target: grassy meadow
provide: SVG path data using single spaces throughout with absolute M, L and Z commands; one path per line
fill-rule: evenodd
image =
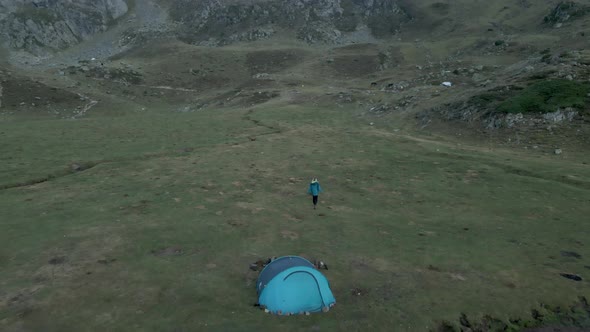
M 116 116 L 93 115 L 79 120 L 3 118 L 0 122 L 0 187 L 0 325 L 2 331 L 300 331 L 333 330 L 368 331 L 430 331 L 444 320 L 458 328 L 461 313 L 476 322 L 488 315 L 504 321 L 512 331 L 523 327 L 514 319 L 531 320 L 531 310 L 543 305 L 566 306 L 590 294 L 589 204 L 590 170 L 583 154 L 546 155 L 461 144 L 441 137 L 416 135 L 395 120 L 369 125 L 373 120 L 348 107 L 310 106 L 272 102 L 257 107 L 175 113 L 161 109 Z M 274 317 L 254 308 L 256 272 L 249 271 L 248 264 L 264 257 L 299 254 L 324 260 L 331 268 L 326 273 L 338 303 L 330 313 L 299 317 Z M 306 190 L 310 177 L 317 175 L 324 189 L 318 210 L 314 210 Z M 563 278 L 560 273 L 578 274 L 582 282 Z M 76 173 L 70 169 L 75 162 L 87 168 Z
M 401 331 L 520 331 L 533 325 L 590 327 L 590 224 L 590 158 L 587 152 L 587 118 L 560 126 L 488 131 L 479 123 L 434 121 L 421 124 L 420 113 L 472 98 L 481 106 L 495 104 L 500 112 L 520 112 L 549 103 L 553 108 L 575 106 L 588 102 L 588 85 L 554 79 L 551 73 L 569 70 L 580 73 L 575 80 L 587 79 L 587 67 L 569 67 L 569 62 L 545 63 L 565 51 L 587 48 L 587 21 L 577 20 L 557 30 L 542 24 L 555 4 L 526 1 L 460 1 L 447 5 L 438 0 L 404 1 L 417 18 L 392 39 L 345 45 L 308 45 L 279 30 L 271 39 L 212 48 L 159 39 L 142 43 L 105 61 L 69 63 L 95 56 L 96 46 L 120 42 L 115 29 L 79 45 L 37 67 L 15 69 L 1 62 L 2 107 L 0 111 L 0 331 Z M 338 304 L 327 313 L 292 317 L 271 316 L 255 307 L 257 273 L 249 269 L 249 263 L 286 254 L 324 260 L 330 268 L 325 272 Z M 317 176 L 324 190 L 316 211 L 306 191 L 310 178 Z M 563 92 L 554 100 L 545 91 L 557 88 Z M 513 94 L 505 93 L 507 85 L 522 87 Z M 450 89 L 439 86 L 448 79 L 454 83 Z

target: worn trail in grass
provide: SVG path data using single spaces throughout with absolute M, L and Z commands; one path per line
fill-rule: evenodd
M 0 190 L 0 330 L 168 330 L 172 329 L 240 331 L 257 329 L 282 330 L 336 329 L 416 331 L 429 330 L 442 320 L 456 321 L 461 313 L 477 318 L 488 314 L 503 319 L 528 316 L 539 303 L 569 304 L 579 296 L 590 296 L 587 240 L 590 230 L 587 224 L 590 169 L 581 160 L 484 149 L 370 126 L 348 109 L 271 105 L 251 110 L 208 111 L 180 114 L 153 113 L 112 118 L 93 117 L 75 121 L 53 120 L 0 123 L 3 137 L 20 144 L 2 145 L 1 184 L 17 182 L 65 169 L 71 162 L 109 160 L 87 170 L 36 185 Z M 329 314 L 284 318 L 268 316 L 254 308 L 256 274 L 248 270 L 248 264 L 262 257 L 297 254 L 324 259 L 331 267 L 326 273 L 339 304 Z M 326 193 L 321 195 L 319 210 L 314 211 L 305 190 L 310 177 L 318 176 Z M 560 273 L 576 273 L 584 278 L 578 282 L 561 277 Z

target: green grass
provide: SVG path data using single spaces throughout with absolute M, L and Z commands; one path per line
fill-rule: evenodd
M 245 110 L 216 110 L 179 114 L 163 111 L 114 117 L 93 117 L 76 121 L 52 120 L 0 122 L 0 131 L 11 145 L 3 145 L 0 183 L 11 183 L 64 169 L 71 161 L 106 160 L 93 168 L 36 185 L 0 190 L 0 330 L 51 331 L 74 330 L 100 331 L 169 330 L 251 331 L 256 330 L 306 331 L 314 328 L 323 330 L 428 331 L 445 319 L 456 326 L 461 312 L 474 320 L 490 315 L 506 322 L 512 317 L 530 318 L 530 310 L 544 303 L 563 306 L 590 294 L 587 282 L 574 282 L 558 276 L 562 271 L 587 276 L 584 258 L 589 257 L 587 216 L 590 171 L 575 160 L 528 156 L 514 152 L 463 147 L 439 139 L 430 140 L 369 126 L 352 109 L 275 105 L 255 109 L 250 117 L 269 127 L 258 126 L 244 118 Z M 290 254 L 321 258 L 331 266 L 327 273 L 338 303 L 330 313 L 301 317 L 271 317 L 250 306 L 256 301 L 254 272 L 248 271 L 248 264 L 263 257 Z M 306 194 L 307 180 L 317 175 L 325 188 L 316 212 Z M 156 256 L 151 252 L 174 246 L 183 248 L 182 256 Z M 576 251 L 583 259 L 561 256 L 560 251 Z M 64 263 L 50 264 L 55 257 L 64 257 Z M 365 291 L 360 297 L 351 291 L 357 287 Z
M 561 80 L 547 80 L 541 82 L 535 83 L 500 104 L 498 110 L 505 113 L 518 113 L 537 112 L 541 113 L 554 112 L 560 109 L 571 107 L 574 108 L 583 108 L 588 102 L 588 93 L 590 93 L 590 84 L 575 81 Z

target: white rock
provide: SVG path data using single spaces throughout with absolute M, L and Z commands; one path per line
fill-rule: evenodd
M 441 85 L 443 86 L 450 87 L 452 86 L 452 82 L 444 81 L 446 82 L 442 82 Z

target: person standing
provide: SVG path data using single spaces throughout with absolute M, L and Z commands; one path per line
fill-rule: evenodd
M 313 196 L 312 197 L 312 198 L 314 209 L 316 209 L 318 203 L 318 199 L 319 193 L 323 191 L 322 190 L 318 180 L 316 179 L 318 178 L 313 178 L 309 186 L 308 193 Z

